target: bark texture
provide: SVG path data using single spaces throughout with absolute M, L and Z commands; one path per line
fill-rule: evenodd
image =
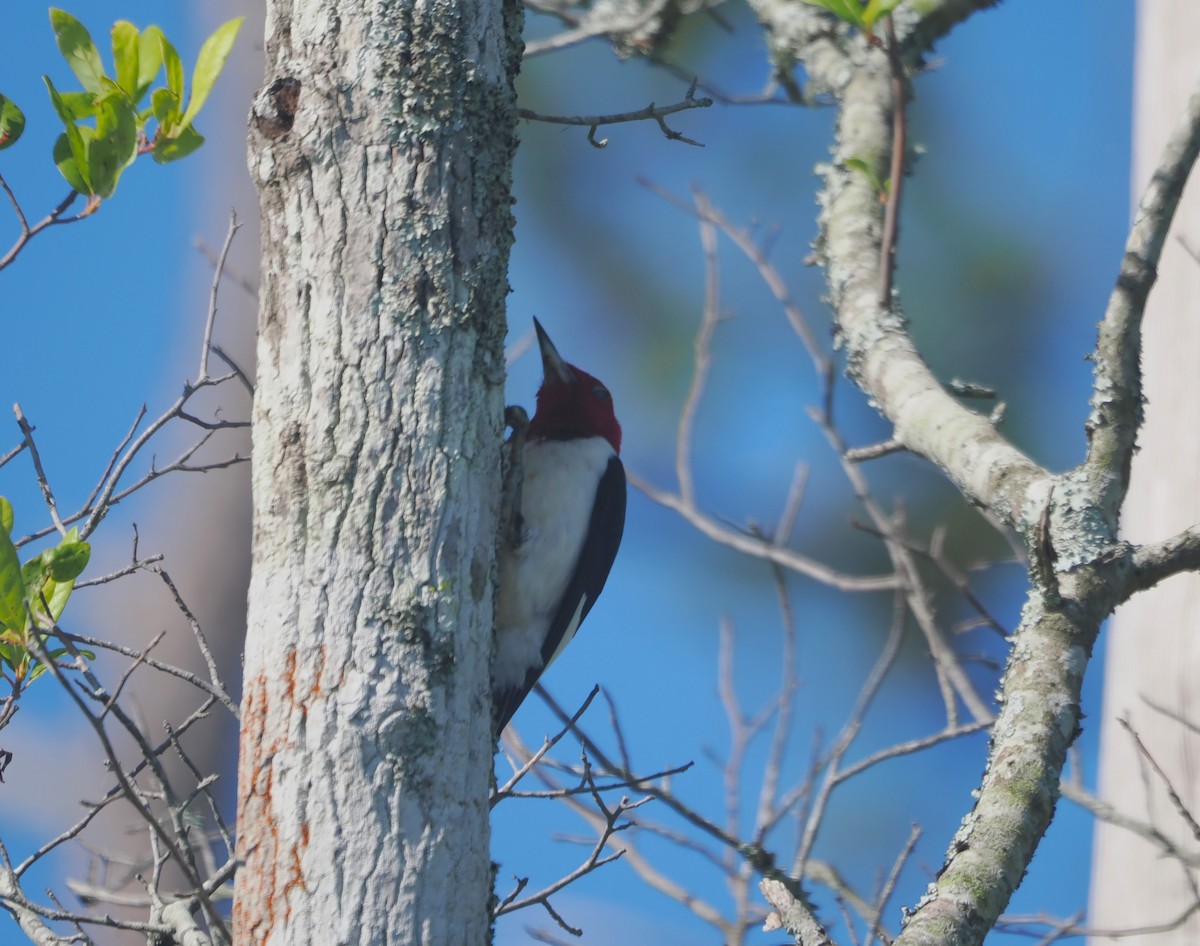
M 1186 851 L 1194 849 L 1193 835 L 1170 803 L 1160 780 L 1146 775 L 1133 741 L 1116 720 L 1127 717 L 1194 816 L 1200 813 L 1200 781 L 1196 767 L 1197 737 L 1178 720 L 1200 721 L 1198 618 L 1200 614 L 1200 576 L 1183 575 L 1120 608 L 1108 635 L 1099 788 L 1103 800 L 1145 826 L 1151 826 Z M 1144 328 L 1146 423 L 1141 431 L 1124 518 L 1126 536 L 1136 542 L 1157 541 L 1200 521 L 1200 491 L 1195 487 L 1200 466 L 1200 375 L 1200 325 L 1196 318 L 1196 301 L 1200 296 L 1200 268 L 1174 236 L 1182 237 L 1193 249 L 1200 246 L 1200 189 L 1193 181 L 1185 193 L 1171 236 L 1166 240 L 1157 286 L 1150 298 Z M 1200 80 L 1200 19 L 1191 0 L 1155 0 L 1138 4 L 1134 116 L 1133 183 L 1136 194 L 1148 183 L 1179 111 Z M 1164 846 L 1123 827 L 1097 822 L 1089 925 L 1110 930 L 1153 927 L 1174 922 L 1196 898 L 1185 868 L 1164 853 Z M 1186 944 L 1200 942 L 1200 917 L 1194 916 L 1174 929 L 1121 938 L 1128 946 Z M 1093 937 L 1093 944 L 1116 942 L 1109 937 Z M 1193 868 L 1191 883 L 1200 881 Z
M 279 0 L 268 5 L 265 83 L 251 114 L 251 169 L 260 193 L 263 246 L 253 473 L 253 547 L 239 776 L 239 871 L 234 921 L 239 944 L 486 944 L 490 890 L 487 793 L 492 747 L 488 690 L 494 545 L 499 489 L 506 270 L 512 230 L 510 194 L 520 22 L 519 6 L 495 0 L 355 3 L 348 0 Z

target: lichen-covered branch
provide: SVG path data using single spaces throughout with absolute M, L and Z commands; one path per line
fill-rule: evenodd
M 892 89 L 886 53 L 873 51 L 843 88 L 834 161 L 825 168 L 821 250 L 836 315 L 836 329 L 846 348 L 849 373 L 895 427 L 895 437 L 910 450 L 935 462 L 972 502 L 989 508 L 1020 532 L 1036 519 L 1049 491 L 1049 475 L 999 434 L 988 418 L 969 409 L 947 393 L 920 356 L 897 309 L 883 309 L 878 298 L 883 210 L 869 176 L 847 169 L 847 160 L 864 161 L 881 180 L 887 176 L 891 147 Z
M 1096 477 L 1095 486 L 1103 512 L 1115 523 L 1127 490 L 1136 437 L 1144 416 L 1141 371 L 1141 328 L 1148 295 L 1156 279 L 1160 254 L 1190 171 L 1200 153 L 1200 85 L 1191 95 L 1186 109 L 1167 144 L 1157 170 L 1143 194 L 1126 245 L 1117 280 L 1100 327 L 1094 362 L 1094 382 L 1087 428 L 1090 439 L 1086 467 Z
M 1185 571 L 1200 571 L 1200 524 L 1159 543 L 1143 545 L 1133 550 L 1131 567 L 1124 590 L 1124 597 L 1129 597 L 1136 593 L 1153 587 L 1167 578 Z
M 821 925 L 801 900 L 793 896 L 786 886 L 777 880 L 767 878 L 761 881 L 760 888 L 764 896 L 775 910 L 773 917 L 777 923 L 768 922 L 766 929 L 783 928 L 794 937 L 796 942 L 808 946 L 832 946 L 832 942 Z
M 1200 143 L 1200 96 L 1174 138 L 1133 230 L 1123 279 L 1101 336 L 1088 465 L 1056 479 L 1018 450 L 985 418 L 951 396 L 926 365 L 910 336 L 898 300 L 879 299 L 885 227 L 878 185 L 895 165 L 893 111 L 898 103 L 886 50 L 844 30 L 836 34 L 843 57 L 832 72 L 803 57 L 814 38 L 794 35 L 796 17 L 766 0 L 754 4 L 775 45 L 790 37 L 813 82 L 832 91 L 840 105 L 833 159 L 824 169 L 819 256 L 825 267 L 837 334 L 847 354 L 847 372 L 893 425 L 895 441 L 938 465 L 969 499 L 1018 531 L 1034 554 L 1034 588 L 1027 600 L 1002 684 L 1001 711 L 993 731 L 988 763 L 973 810 L 964 818 L 937 879 L 911 916 L 897 944 L 981 943 L 1020 882 L 1054 810 L 1065 755 L 1078 730 L 1081 684 L 1100 624 L 1130 586 L 1145 587 L 1149 574 L 1187 567 L 1196 555 L 1194 535 L 1181 536 L 1174 547 L 1132 557 L 1116 540 L 1117 513 L 1128 479 L 1128 458 L 1140 418 L 1136 331 L 1166 227 Z M 935 35 L 987 3 L 944 3 L 898 19 L 905 62 L 912 66 Z M 1097 405 L 1133 405 L 1124 416 L 1095 417 Z

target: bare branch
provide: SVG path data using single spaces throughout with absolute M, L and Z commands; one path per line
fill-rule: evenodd
M 844 455 L 846 460 L 854 463 L 858 463 L 891 455 L 898 452 L 902 452 L 906 449 L 903 443 L 894 438 L 892 438 L 880 443 L 864 447 L 847 449 Z
M 46 474 L 33 436 L 34 428 L 30 425 L 19 404 L 13 404 L 13 411 L 34 465 L 37 482 L 55 527 L 64 536 L 67 531 L 58 513 L 57 504 Z
M 650 801 L 649 796 L 633 802 L 624 797 L 611 809 L 604 803 L 600 789 L 595 783 L 585 757 L 584 770 L 594 804 L 603 817 L 603 825 L 592 851 L 580 866 L 570 873 L 532 895 L 516 900 L 509 898 L 496 910 L 495 915 L 499 916 L 536 904 L 541 904 L 567 929 L 577 935 L 582 935 L 566 925 L 550 907 L 549 897 L 595 870 L 622 857 L 624 851 L 619 849 L 604 856 L 605 850 L 613 836 L 628 825 L 621 822 L 625 813 Z
M 197 380 L 203 381 L 208 379 L 208 359 L 212 343 L 212 337 L 216 319 L 219 290 L 227 258 L 234 238 L 241 225 L 237 221 L 236 211 L 231 210 L 229 227 L 223 244 L 216 261 L 210 292 L 209 306 L 203 334 Z
M 902 869 L 912 854 L 921 836 L 921 830 L 917 825 L 913 825 L 909 836 L 897 857 L 885 881 L 877 899 L 875 908 L 869 920 L 866 946 L 870 946 L 877 936 L 886 943 L 891 941 L 883 932 L 880 924 L 883 912 L 894 891 Z
M 575 725 L 587 710 L 600 691 L 600 687 L 596 685 L 592 689 L 580 707 L 553 737 L 545 739 L 542 746 L 525 760 L 519 767 L 514 765 L 514 774 L 505 784 L 494 789 L 489 803 L 492 808 L 506 797 L 512 795 L 517 784 L 524 778 Z M 514 732 L 512 738 L 517 739 Z
M 44 218 L 32 226 L 28 224 L 27 219 L 18 201 L 6 180 L 0 174 L 0 186 L 4 191 L 17 216 L 20 227 L 20 234 L 15 242 L 0 260 L 0 271 L 11 264 L 33 237 L 51 226 L 76 222 L 93 212 L 98 205 L 98 201 L 89 201 L 83 212 L 71 217 L 62 216 L 73 203 L 79 195 L 73 188 L 62 201 Z
M 1165 541 L 1136 547 L 1132 554 L 1132 568 L 1128 574 L 1122 596 L 1122 601 L 1136 593 L 1153 587 L 1171 576 L 1184 572 L 1200 571 L 1200 526 L 1193 527 Z
M 1181 818 L 1185 822 L 1195 839 L 1200 840 L 1200 826 L 1174 787 L 1169 777 L 1157 762 L 1127 719 L 1123 717 L 1116 721 L 1128 732 L 1133 741 L 1138 752 L 1149 764 L 1162 783 L 1173 806 Z
M 677 428 L 675 465 L 681 501 L 690 506 L 695 506 L 695 492 L 691 469 L 690 455 L 695 417 L 706 386 L 711 360 L 711 345 L 716 326 L 720 318 L 720 280 L 715 226 L 700 213 L 700 235 L 705 267 L 705 290 L 703 311 L 700 324 L 695 336 L 692 378 L 681 410 Z M 694 194 L 697 209 L 701 212 L 708 202 L 702 192 L 696 190 Z
M 717 227 L 743 254 L 757 269 L 761 278 L 775 297 L 811 359 L 817 377 L 824 380 L 831 376 L 832 360 L 825 352 L 802 311 L 793 299 L 783 277 L 769 260 L 766 247 L 756 241 L 748 229 L 736 227 L 706 199 L 689 204 L 639 176 L 640 183 L 689 215 L 701 217 Z
M 255 387 L 248 375 L 224 350 L 221 346 L 215 344 L 211 346 L 212 353 L 218 356 L 230 369 L 247 390 L 252 397 L 255 392 Z
M 765 930 L 782 928 L 795 938 L 795 942 L 804 946 L 833 946 L 833 942 L 809 908 L 782 883 L 774 879 L 764 878 L 759 885 L 763 895 L 776 912 L 772 916 L 775 922 L 768 921 Z
M 1197 86 L 1163 151 L 1162 158 L 1141 199 L 1127 242 L 1117 281 L 1099 328 L 1099 336 L 1093 356 L 1094 376 L 1090 415 L 1086 425 L 1089 435 L 1088 453 L 1084 468 L 1094 482 L 1098 503 L 1111 522 L 1116 523 L 1128 485 L 1136 435 L 1144 416 L 1141 371 L 1141 326 L 1148 294 L 1155 281 L 1162 249 L 1190 172 L 1200 152 L 1200 86 Z
M 595 132 L 600 126 L 641 121 L 656 121 L 667 139 L 680 141 L 703 148 L 703 144 L 669 128 L 665 121 L 666 117 L 690 109 L 712 107 L 712 98 L 695 98 L 696 82 L 694 78 L 684 98 L 678 103 L 666 106 L 657 106 L 653 103 L 642 109 L 627 112 L 580 116 L 562 116 L 546 115 L 524 108 L 518 110 L 522 119 L 554 124 L 589 127 L 589 143 L 599 148 L 607 147 L 608 139 L 595 139 Z
M 894 590 L 899 582 L 895 575 L 859 576 L 847 574 L 808 557 L 719 523 L 698 509 L 685 503 L 682 498 L 653 486 L 635 474 L 626 472 L 630 483 L 654 501 L 677 512 L 696 529 L 715 541 L 752 556 L 770 561 L 829 586 L 843 591 L 866 592 Z

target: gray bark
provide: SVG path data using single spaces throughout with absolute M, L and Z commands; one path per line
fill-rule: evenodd
M 239 871 L 234 921 L 239 944 L 429 943 L 477 945 L 489 941 L 488 785 L 492 750 L 488 688 L 494 547 L 499 491 L 506 269 L 511 238 L 510 183 L 521 11 L 512 2 L 355 3 L 348 0 L 280 0 L 268 6 L 265 83 L 251 115 L 251 170 L 260 192 L 263 244 L 253 474 L 253 546 L 239 775 Z
M 1200 701 L 1195 683 L 1200 675 L 1200 577 L 1182 574 L 1149 594 L 1136 597 L 1118 611 L 1108 635 L 1100 766 L 1100 793 L 1104 801 L 1136 821 L 1155 828 L 1186 850 L 1195 849 L 1191 832 L 1173 808 L 1159 779 L 1146 775 L 1131 737 L 1116 722 L 1128 718 L 1193 814 L 1200 814 L 1200 786 L 1195 769 L 1196 735 L 1175 720 L 1151 708 L 1147 701 L 1194 722 L 1200 722 Z M 1165 246 L 1157 286 L 1150 299 L 1144 330 L 1145 389 L 1148 403 L 1123 521 L 1128 538 L 1138 542 L 1159 540 L 1200 521 L 1200 440 L 1196 436 L 1200 414 L 1200 324 L 1196 318 L 1196 300 L 1200 298 L 1200 268 L 1174 237 L 1180 236 L 1200 248 L 1200 188 L 1193 182 L 1185 193 L 1172 233 Z M 1200 47 L 1200 23 L 1192 0 L 1155 0 L 1138 4 L 1132 176 L 1135 194 L 1147 183 L 1156 167 L 1161 148 L 1200 75 L 1195 51 Z M 1158 926 L 1175 920 L 1196 899 L 1185 868 L 1155 843 L 1127 828 L 1100 821 L 1096 830 L 1089 926 L 1111 930 Z M 1195 916 L 1173 930 L 1122 938 L 1121 943 L 1162 945 L 1200 942 L 1200 918 Z M 1094 937 L 1095 944 L 1113 942 L 1107 937 Z

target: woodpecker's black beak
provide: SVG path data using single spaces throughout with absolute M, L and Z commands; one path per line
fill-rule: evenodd
M 534 317 L 534 323 L 543 364 L 544 379 L 548 380 L 553 377 L 566 384 L 573 384 L 577 379 L 569 364 L 562 359 L 549 337 L 538 320 Z

